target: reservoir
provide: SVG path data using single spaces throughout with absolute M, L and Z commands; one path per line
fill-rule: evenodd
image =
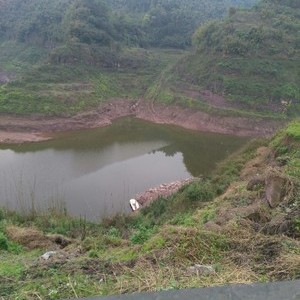
M 232 136 L 193 131 L 170 125 L 159 125 L 132 118 L 123 118 L 114 122 L 111 126 L 90 130 L 56 134 L 54 140 L 36 143 L 8 146 L 0 146 L 0 205 L 10 209 L 25 212 L 30 211 L 32 207 L 37 210 L 45 210 L 53 208 L 66 211 L 71 215 L 85 217 L 91 220 L 96 220 L 117 214 L 130 212 L 129 200 L 139 193 L 161 184 L 203 175 L 209 175 L 213 171 L 217 164 L 246 143 L 249 139 Z

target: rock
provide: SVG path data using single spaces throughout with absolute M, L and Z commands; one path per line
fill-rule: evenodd
M 249 181 L 246 188 L 250 191 L 257 190 L 260 186 L 264 186 L 265 182 L 265 181 L 264 177 L 257 175 L 259 176 L 255 175 L 257 176 L 252 177 Z
M 72 241 L 71 240 L 67 238 L 62 235 L 56 234 L 52 234 L 54 235 L 47 235 L 48 238 L 54 243 L 61 246 L 60 247 L 60 248 L 64 248 L 68 246 L 68 245 L 72 243 Z
M 285 191 L 285 185 L 286 181 L 285 179 L 278 176 L 270 176 L 272 177 L 268 177 L 265 181 L 266 187 L 266 199 L 270 207 L 273 208 L 277 207 L 282 201 L 284 197 Z
M 216 274 L 216 272 L 213 266 L 209 265 L 205 265 L 195 264 L 195 265 L 190 267 L 187 269 L 188 273 L 192 274 L 203 275 L 212 275 Z
M 8 76 L 10 75 L 4 72 L 0 72 L 0 84 L 4 84 L 10 82 L 11 80 L 10 76 Z
M 135 199 L 142 205 L 146 205 L 144 204 L 149 203 L 154 200 L 155 200 L 160 197 L 167 197 L 171 195 L 173 193 L 177 191 L 184 185 L 189 183 L 193 181 L 193 179 L 192 178 L 184 180 L 172 182 L 167 184 L 167 183 L 162 184 L 155 188 L 151 188 L 146 191 L 142 194 L 136 195 Z
M 47 260 L 53 256 L 57 254 L 57 252 L 55 251 L 50 251 L 48 252 L 47 252 L 41 256 L 42 259 Z
M 221 226 L 212 221 L 208 221 L 208 222 L 204 224 L 204 226 L 205 230 L 215 232 L 220 232 L 222 228 Z

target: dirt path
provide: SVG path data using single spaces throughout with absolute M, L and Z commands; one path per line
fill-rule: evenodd
M 284 122 L 280 121 L 260 119 L 251 119 L 243 117 L 219 116 L 214 116 L 203 112 L 177 106 L 170 106 L 159 103 L 141 100 L 131 101 L 124 99 L 117 99 L 101 106 L 97 109 L 78 114 L 72 117 L 48 117 L 36 115 L 24 116 L 0 115 L 0 143 L 17 143 L 41 141 L 53 138 L 55 132 L 69 131 L 107 126 L 115 119 L 126 116 L 132 116 L 156 123 L 161 124 L 174 124 L 189 129 L 227 134 L 231 134 L 239 136 L 252 136 L 256 137 L 272 135 L 276 130 L 284 125 Z

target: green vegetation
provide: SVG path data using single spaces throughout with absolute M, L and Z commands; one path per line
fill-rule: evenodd
M 52 115 L 71 115 L 83 110 L 96 107 L 104 101 L 119 98 L 137 99 L 144 98 L 171 104 L 177 104 L 219 115 L 281 118 L 299 116 L 299 67 L 299 43 L 297 34 L 299 25 L 299 7 L 290 1 L 277 2 L 264 0 L 249 10 L 230 7 L 234 5 L 252 6 L 255 1 L 196 1 L 192 0 L 160 1 L 124 1 L 120 0 L 108 1 L 101 0 L 85 1 L 56 0 L 51 2 L 34 0 L 28 1 L 2 1 L 0 13 L 1 50 L 0 75 L 4 74 L 12 82 L 0 85 L 0 112 L 23 114 L 38 113 Z M 222 21 L 210 21 L 196 30 L 193 36 L 194 50 L 184 52 L 174 49 L 190 47 L 192 34 L 199 24 L 224 16 L 229 11 L 229 16 Z M 223 101 L 215 103 L 210 96 L 206 97 L 208 91 L 223 97 Z M 147 47 L 172 47 L 173 50 L 152 49 Z
M 299 122 L 295 122 L 291 124 L 290 124 L 288 128 L 286 130 L 286 134 L 290 137 L 296 140 L 300 140 L 300 126 Z
M 76 64 L 67 66 L 60 64 L 49 64 L 39 65 L 21 72 L 18 79 L 6 84 L 0 86 L 0 111 L 3 113 L 15 113 L 20 114 L 41 113 L 47 115 L 71 115 L 79 111 L 99 106 L 104 101 L 117 98 L 137 99 L 143 97 L 148 87 L 151 83 L 168 64 L 174 63 L 182 53 L 181 51 L 167 50 L 147 50 L 132 48 L 123 51 L 119 59 L 122 68 L 99 70 L 98 66 L 90 66 L 83 64 Z M 15 65 L 10 68 L 16 71 Z
M 83 1 L 57 0 L 53 1 L 37 0 L 23 1 L 19 0 L 7 1 L 0 2 L 0 112 L 22 114 L 38 113 L 48 115 L 71 115 L 83 110 L 96 107 L 104 101 L 119 98 L 134 99 L 153 96 L 157 78 L 162 78 L 179 58 L 183 52 L 175 49 L 190 47 L 192 34 L 196 28 L 207 20 L 223 17 L 231 5 L 240 5 L 248 7 L 254 4 L 255 0 L 197 1 L 193 0 L 159 1 L 141 0 L 124 1 L 116 0 L 112 1 L 100 0 Z M 172 93 L 167 91 L 160 94 L 159 100 L 170 103 L 174 102 Z M 148 47 L 167 47 L 175 50 L 156 50 Z M 183 98 L 182 103 L 187 101 Z
M 202 92 L 208 90 L 225 98 L 225 104 L 235 110 L 249 110 L 277 116 L 298 116 L 300 111 L 300 79 L 299 75 L 300 63 L 300 56 L 298 32 L 300 27 L 299 18 L 299 6 L 289 1 L 267 1 L 262 1 L 250 10 L 243 10 L 231 9 L 228 18 L 222 21 L 212 21 L 197 29 L 193 37 L 195 50 L 182 59 L 170 72 L 170 77 L 164 86 L 173 92 L 173 98 L 178 97 L 177 92 L 194 91 L 194 103 L 204 103 Z M 183 86 L 179 90 L 174 87 Z
M 295 167 L 295 161 L 299 160 L 299 121 L 291 124 L 277 135 L 269 144 L 265 141 L 255 141 L 222 163 L 211 178 L 202 178 L 184 187 L 176 194 L 168 198 L 159 199 L 136 214 L 129 216 L 119 216 L 104 221 L 100 224 L 92 223 L 82 219 L 74 219 L 54 211 L 45 214 L 27 216 L 0 210 L 0 242 L 1 248 L 0 279 L 0 296 L 6 299 L 53 299 L 114 294 L 129 292 L 162 290 L 176 288 L 194 287 L 233 283 L 261 282 L 300 278 L 299 225 L 299 208 L 300 174 Z M 282 179 L 280 205 L 271 206 L 266 202 L 265 193 L 272 193 L 272 180 Z M 210 264 L 214 269 L 216 274 L 202 274 L 188 269 L 195 264 Z M 57 253 L 47 260 L 38 257 L 50 249 L 56 249 Z M 275 201 L 272 197 L 267 201 Z
M 275 149 L 278 157 L 278 159 L 281 163 L 285 165 L 286 173 L 291 176 L 298 177 L 300 176 L 300 152 L 299 148 L 300 134 L 300 121 L 295 121 L 288 126 L 284 131 L 279 134 L 273 143 Z
M 236 4 L 250 6 L 255 1 L 159 0 L 111 0 L 75 0 L 28 0 L 0 0 L 0 113 L 59 115 L 70 116 L 80 111 L 99 106 L 102 102 L 117 98 L 137 99 L 141 98 L 203 110 L 213 114 L 282 118 L 299 116 L 300 111 L 299 0 L 264 0 L 249 10 L 229 7 Z M 218 166 L 218 170 L 210 178 L 200 178 L 169 198 L 160 198 L 133 216 L 118 216 L 98 224 L 71 218 L 64 213 L 53 210 L 46 213 L 25 215 L 0 210 L 0 299 L 54 299 L 216 285 L 221 284 L 259 282 L 300 278 L 299 240 L 300 234 L 300 122 L 294 121 L 270 142 L 256 141 Z M 202 274 L 188 271 L 194 264 L 208 264 L 214 267 L 216 274 Z M 195 29 L 206 21 L 222 17 L 227 10 L 230 16 L 222 21 L 210 21 L 195 31 L 193 37 L 194 51 L 181 50 L 191 45 L 191 36 Z M 58 252 L 44 261 L 41 255 L 50 249 Z
M 92 0 L 88 1 L 54 0 L 50 2 L 43 0 L 31 0 L 26 2 L 19 0 L 9 1 L 5 0 L 0 3 L 0 33 L 3 40 L 11 39 L 23 42 L 46 46 L 52 50 L 62 44 L 72 49 L 71 42 L 76 45 L 89 44 L 98 44 L 102 46 L 108 45 L 114 48 L 118 44 L 130 46 L 173 47 L 180 48 L 185 47 L 191 43 L 191 35 L 199 25 L 210 19 L 219 18 L 225 15 L 230 7 L 239 5 L 248 7 L 254 4 L 256 0 L 227 0 L 222 2 L 215 0 L 211 1 L 203 0 L 167 0 L 132 0 L 128 1 L 120 0 Z

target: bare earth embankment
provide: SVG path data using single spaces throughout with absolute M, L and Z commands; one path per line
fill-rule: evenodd
M 71 117 L 48 117 L 37 115 L 22 116 L 4 115 L 0 115 L 0 143 L 17 143 L 41 141 L 51 139 L 54 137 L 53 133 L 57 132 L 70 131 L 108 126 L 115 119 L 126 116 L 132 116 L 156 123 L 161 124 L 171 124 L 194 130 L 227 134 L 231 134 L 239 136 L 252 136 L 256 137 L 272 135 L 279 127 L 283 126 L 283 121 L 226 116 L 216 116 L 197 110 L 175 106 L 170 106 L 143 100 L 131 101 L 124 99 L 118 99 L 108 103 L 104 104 L 97 109 L 78 114 Z

